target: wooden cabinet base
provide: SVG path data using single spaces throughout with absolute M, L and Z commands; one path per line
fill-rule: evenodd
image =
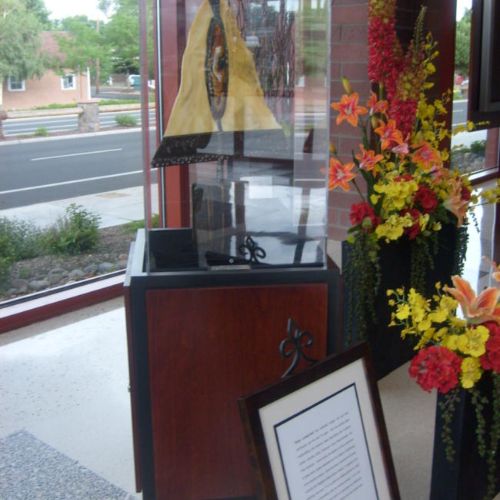
M 308 353 L 312 358 L 321 359 L 333 348 L 333 339 L 328 337 L 335 322 L 335 289 L 338 283 L 338 271 L 324 269 L 303 271 L 208 273 L 188 273 L 160 273 L 148 276 L 133 266 L 144 261 L 137 255 L 131 258 L 126 284 L 126 294 L 136 468 L 139 486 L 145 499 L 203 499 L 251 497 L 254 491 L 253 476 L 237 406 L 237 399 L 277 381 L 289 366 L 290 360 L 281 358 L 278 345 L 286 337 L 288 319 L 292 318 L 301 328 L 314 334 L 314 343 Z

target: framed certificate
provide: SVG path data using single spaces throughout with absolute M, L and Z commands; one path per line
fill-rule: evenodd
M 399 499 L 399 493 L 380 401 L 367 344 L 363 343 L 342 354 L 332 356 L 301 373 L 239 401 L 240 411 L 257 476 L 258 498 L 286 500 L 377 499 Z

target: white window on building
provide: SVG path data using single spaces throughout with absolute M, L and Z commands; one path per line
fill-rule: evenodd
M 76 89 L 76 78 L 74 74 L 65 74 L 61 79 L 61 88 L 64 90 L 72 90 Z
M 8 79 L 8 90 L 11 91 L 25 91 L 26 88 L 24 79 L 20 79 L 16 77 L 9 76 Z

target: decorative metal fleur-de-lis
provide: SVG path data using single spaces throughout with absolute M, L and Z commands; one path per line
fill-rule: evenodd
M 313 344 L 313 337 L 311 333 L 306 331 L 302 331 L 293 320 L 294 319 L 289 318 L 287 328 L 287 338 L 281 341 L 279 348 L 282 357 L 285 358 L 293 357 L 291 364 L 282 376 L 284 378 L 293 373 L 301 358 L 307 361 L 311 365 L 318 361 L 312 358 L 311 358 L 304 352 L 303 348 L 310 348 Z
M 245 236 L 244 243 L 239 246 L 239 251 L 243 256 L 248 257 L 248 263 L 260 263 L 259 259 L 263 259 L 266 257 L 266 253 L 264 249 L 257 245 L 256 241 L 250 236 Z

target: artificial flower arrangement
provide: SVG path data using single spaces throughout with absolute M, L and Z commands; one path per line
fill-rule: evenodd
M 425 287 L 427 270 L 433 267 L 433 256 L 437 253 L 438 235 L 446 224 L 457 227 L 454 261 L 454 273 L 460 273 L 466 248 L 467 232 L 464 227 L 469 211 L 481 201 L 475 193 L 468 177 L 445 167 L 450 152 L 441 146 L 443 140 L 450 137 L 446 121 L 446 106 L 451 98 L 449 92 L 440 99 L 429 100 L 426 93 L 434 85 L 428 80 L 437 69 L 434 64 L 438 51 L 430 33 L 424 35 L 423 27 L 425 8 L 419 14 L 412 39 L 406 52 L 402 48 L 395 30 L 395 1 L 369 0 L 369 58 L 368 73 L 374 89 L 364 106 L 360 104 L 360 98 L 347 80 L 343 79 L 345 94 L 331 106 L 337 112 L 336 123 L 346 122 L 362 130 L 362 141 L 357 152 L 353 152 L 352 161 L 342 162 L 333 151 L 330 159 L 329 180 L 330 191 L 338 187 L 347 192 L 353 186 L 360 194 L 360 202 L 351 205 L 349 237 L 352 265 L 346 271 L 347 288 L 352 292 L 353 300 L 348 301 L 349 315 L 357 318 L 356 328 L 360 337 L 365 335 L 368 314 L 376 321 L 373 304 L 380 280 L 379 252 L 381 244 L 405 240 L 412 242 L 411 257 L 411 285 L 422 292 Z M 496 202 L 500 189 L 483 192 L 482 197 L 488 202 Z M 367 189 L 363 192 L 359 184 L 361 177 Z
M 469 390 L 477 421 L 476 433 L 479 454 L 486 460 L 488 481 L 486 498 L 493 498 L 496 492 L 498 463 L 496 456 L 500 450 L 500 328 L 500 266 L 494 266 L 493 278 L 498 284 L 487 288 L 476 295 L 468 281 L 453 275 L 453 287 L 436 284 L 436 292 L 430 300 L 412 288 L 407 291 L 403 289 L 388 290 L 389 304 L 392 308 L 391 325 L 399 327 L 403 338 L 410 336 L 416 339 L 416 355 L 410 362 L 409 373 L 424 390 L 429 391 L 433 389 L 444 395 L 441 402 L 443 426 L 442 435 L 448 459 L 453 461 L 454 449 L 449 424 L 453 418 L 461 389 Z M 478 387 L 478 383 L 485 377 L 492 377 L 492 396 L 487 399 Z M 485 419 L 483 411 L 489 404 L 491 411 L 491 422 Z M 463 318 L 456 316 L 458 304 L 462 308 Z

